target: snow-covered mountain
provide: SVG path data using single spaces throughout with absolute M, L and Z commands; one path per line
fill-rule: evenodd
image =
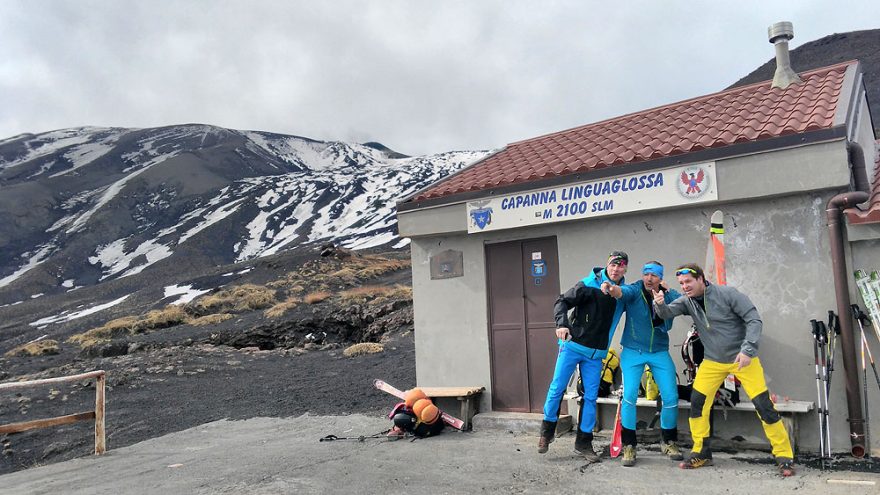
M 402 156 L 377 143 L 355 144 L 321 141 L 257 131 L 239 131 L 204 125 L 182 125 L 148 129 L 100 128 L 72 128 L 35 135 L 27 134 L 0 140 L 0 304 L 42 293 L 56 293 L 153 270 L 192 270 L 253 259 L 309 243 L 334 242 L 353 249 L 405 246 L 407 241 L 396 236 L 395 202 L 432 182 L 484 156 L 486 152 L 464 151 L 417 157 Z

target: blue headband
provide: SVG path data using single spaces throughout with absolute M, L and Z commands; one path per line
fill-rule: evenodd
M 654 263 L 646 263 L 643 268 L 643 274 L 653 274 L 662 280 L 663 276 L 664 270 L 662 266 Z

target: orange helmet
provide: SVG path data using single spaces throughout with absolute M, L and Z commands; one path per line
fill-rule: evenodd
M 423 398 L 418 400 L 413 404 L 412 409 L 413 412 L 417 418 L 421 418 L 421 414 L 424 409 L 428 406 L 433 404 L 431 400 L 427 398 Z
M 427 395 L 419 388 L 414 388 L 405 392 L 404 396 L 404 400 L 405 404 L 408 408 L 413 408 L 416 402 L 421 399 L 427 399 Z
M 432 403 L 422 408 L 418 416 L 421 422 L 430 425 L 435 423 L 439 419 L 441 414 L 439 409 Z

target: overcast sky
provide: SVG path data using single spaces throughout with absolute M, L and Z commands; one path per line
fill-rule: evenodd
M 327 140 L 378 141 L 407 155 L 496 148 L 511 142 L 721 90 L 774 56 L 767 39 L 767 26 L 782 19 L 794 22 L 793 48 L 831 33 L 880 28 L 877 1 L 607 1 L 293 0 L 262 1 L 152 0 L 0 0 L 0 138 L 78 126 L 150 127 L 186 123 L 205 123 L 236 129 L 261 130 Z

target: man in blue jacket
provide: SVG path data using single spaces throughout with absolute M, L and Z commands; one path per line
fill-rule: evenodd
M 661 451 L 674 460 L 682 460 L 683 456 L 677 444 L 678 397 L 675 365 L 668 351 L 669 345 L 668 333 L 672 326 L 672 319 L 662 319 L 656 313 L 653 305 L 654 291 L 665 291 L 665 300 L 668 304 L 681 296 L 677 291 L 666 288 L 663 281 L 664 269 L 659 261 L 651 261 L 642 266 L 642 280 L 623 286 L 610 287 L 609 293 L 623 303 L 626 311 L 626 319 L 621 341 L 623 349 L 619 360 L 623 378 L 623 401 L 621 407 L 621 436 L 623 447 L 622 466 L 634 466 L 636 459 L 636 403 L 643 373 L 647 364 L 650 368 L 654 379 L 658 386 L 662 401 L 660 417 L 661 431 Z
M 554 437 L 562 399 L 575 367 L 579 367 L 585 393 L 575 443 L 575 452 L 583 456 L 589 462 L 597 462 L 599 458 L 592 448 L 592 433 L 596 418 L 596 402 L 603 361 L 623 310 L 623 304 L 607 294 L 608 287 L 623 283 L 628 261 L 627 253 L 615 251 L 609 256 L 605 268 L 595 267 L 593 273 L 559 296 L 554 307 L 555 319 L 557 327 L 556 332 L 560 348 L 553 377 L 547 395 L 543 411 L 544 415 L 538 445 L 538 453 L 545 453 Z M 569 318 L 568 311 L 574 309 L 573 315 Z

